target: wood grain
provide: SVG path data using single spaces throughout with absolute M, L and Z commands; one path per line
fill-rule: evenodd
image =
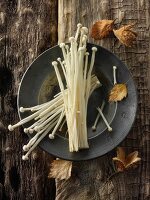
M 150 199 L 150 140 L 150 103 L 149 99 L 150 81 L 150 42 L 149 44 L 150 36 L 150 2 L 145 0 L 136 1 L 128 0 L 124 1 L 120 0 L 105 0 L 101 1 L 95 0 L 59 0 L 58 25 L 58 37 L 59 43 L 67 40 L 75 32 L 77 23 L 81 23 L 89 28 L 96 21 L 102 19 L 116 19 L 116 29 L 123 25 L 131 23 L 136 23 L 136 30 L 138 33 L 138 38 L 136 44 L 131 48 L 124 47 L 113 37 L 108 38 L 99 42 L 97 42 L 92 39 L 88 40 L 93 43 L 99 44 L 115 53 L 123 62 L 127 64 L 131 72 L 136 83 L 139 97 L 138 104 L 138 110 L 135 124 L 125 140 L 119 145 L 124 147 L 127 153 L 136 150 L 138 150 L 142 160 L 141 164 L 136 169 L 127 171 L 123 174 L 119 174 L 115 176 L 104 186 L 105 182 L 113 170 L 112 161 L 111 161 L 115 151 L 111 152 L 105 156 L 91 161 L 78 163 L 74 163 L 76 169 L 73 173 L 73 175 L 68 181 L 57 181 L 56 196 L 56 200 L 72 200 L 76 199 L 89 200 L 104 200 L 108 199 L 119 200 L 130 199 L 141 200 Z
M 23 133 L 22 128 L 18 129 L 13 132 L 9 133 L 7 129 L 8 124 L 13 124 L 19 120 L 18 118 L 16 100 L 19 83 L 23 74 L 31 62 L 42 52 L 51 46 L 55 45 L 57 42 L 57 12 L 58 8 L 57 1 L 41 0 L 34 1 L 22 0 L 7 1 L 1 0 L 0 3 L 0 199 L 2 200 L 19 199 L 17 200 L 32 199 L 39 200 L 54 199 L 55 195 L 55 185 L 54 180 L 50 180 L 47 178 L 49 169 L 50 161 L 54 159 L 39 149 L 32 154 L 32 158 L 28 162 L 24 162 L 21 160 L 22 154 L 22 148 L 23 144 L 27 143 L 28 137 Z
M 34 1 L 24 0 L 1 0 L 0 3 L 0 200 L 38 200 L 55 199 L 55 189 L 54 180 L 48 180 L 47 176 L 50 162 L 54 159 L 39 149 L 34 152 L 28 163 L 21 160 L 22 152 L 22 147 L 28 140 L 27 136 L 23 133 L 22 128 L 16 130 L 10 134 L 7 129 L 8 124 L 17 122 L 18 118 L 16 100 L 19 83 L 24 72 L 31 62 L 42 52 L 59 41 L 66 41 L 75 32 L 77 23 L 80 22 L 85 26 L 90 28 L 93 22 L 100 19 L 116 19 L 116 28 L 124 24 L 135 22 L 138 34 L 138 38 L 137 42 L 133 48 L 127 48 L 123 46 L 113 37 L 97 42 L 90 38 L 90 42 L 99 44 L 115 53 L 123 61 L 128 65 L 136 83 L 139 97 L 138 104 L 138 111 L 136 121 L 132 130 L 120 146 L 123 146 L 127 152 L 131 152 L 135 150 L 139 151 L 142 161 L 136 169 L 127 171 L 126 173 L 116 175 L 111 178 L 104 187 L 104 183 L 113 172 L 112 157 L 115 153 L 115 151 L 95 160 L 86 162 L 74 163 L 73 173 L 71 178 L 66 181 L 57 181 L 56 196 L 56 200 L 72 200 L 74 199 L 83 200 L 146 200 L 150 199 L 150 125 L 150 103 L 149 99 L 150 81 L 150 2 L 146 0 L 139 0 L 135 1 L 131 0 L 105 0 L 101 1 L 95 0 L 38 0 Z

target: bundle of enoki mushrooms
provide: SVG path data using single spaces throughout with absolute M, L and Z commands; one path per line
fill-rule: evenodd
M 69 152 L 79 151 L 79 149 L 88 148 L 87 123 L 86 125 L 87 110 L 88 100 L 93 91 L 100 86 L 100 83 L 96 76 L 92 72 L 93 67 L 95 59 L 95 54 L 98 48 L 94 47 L 92 49 L 91 61 L 89 63 L 89 54 L 86 50 L 88 29 L 80 24 L 78 24 L 77 29 L 75 37 L 69 37 L 70 45 L 65 45 L 67 44 L 61 42 L 60 47 L 62 50 L 63 56 L 63 60 L 59 58 L 55 61 L 52 62 L 58 80 L 60 91 L 51 101 L 33 107 L 25 108 L 20 106 L 20 112 L 30 111 L 31 115 L 23 119 L 15 125 L 9 125 L 8 128 L 11 132 L 15 128 L 31 121 L 32 125 L 27 128 L 23 128 L 25 133 L 35 134 L 30 140 L 27 145 L 23 145 L 23 149 L 26 153 L 22 158 L 23 160 L 27 160 L 29 155 L 32 151 L 48 133 L 50 139 L 54 139 L 55 135 L 59 129 L 61 129 L 65 122 L 66 122 L 68 130 L 69 144 Z M 63 79 L 64 76 L 65 82 Z

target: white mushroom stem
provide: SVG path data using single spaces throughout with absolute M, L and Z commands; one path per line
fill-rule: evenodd
M 103 113 L 102 114 L 102 110 L 98 107 L 97 109 L 99 112 L 105 123 L 107 127 L 109 132 L 113 131 L 112 130 L 112 129 L 106 119 Z
M 117 83 L 116 78 L 116 71 L 117 67 L 115 66 L 113 66 L 113 75 L 114 81 L 114 85 Z
M 75 40 L 77 41 L 79 36 L 80 30 L 82 26 L 83 25 L 79 23 L 78 25 L 77 23 L 77 30 L 75 36 Z
M 67 78 L 66 75 L 66 71 L 64 65 L 61 60 L 61 58 L 57 58 L 57 59 L 60 64 L 62 68 L 65 79 Z
M 64 110 L 63 110 L 56 125 L 53 130 L 51 134 L 49 134 L 49 137 L 50 139 L 54 139 L 55 134 L 60 124 L 61 123 L 64 116 L 65 115 Z
M 22 112 L 29 111 L 33 111 L 38 110 L 44 106 L 49 104 L 49 102 L 47 102 L 36 106 L 30 107 L 24 108 L 26 107 L 20 107 L 19 111 Z
M 84 81 L 84 92 L 86 89 L 86 81 L 87 71 L 88 63 L 88 59 L 89 53 L 87 51 L 85 54 L 85 60 L 84 73 L 83 77 Z
M 64 100 L 60 99 L 58 101 L 53 104 L 49 107 L 39 114 L 39 118 L 41 118 L 47 114 L 48 113 L 52 114 L 60 108 L 64 107 L 63 106 L 63 101 Z
M 60 75 L 57 65 L 59 64 L 55 61 L 53 61 L 52 64 L 54 67 L 56 74 L 59 84 L 62 94 L 64 95 L 64 86 Z
M 50 122 L 52 123 L 47 124 L 41 131 L 37 132 L 35 136 L 31 139 L 30 140 L 27 145 L 24 145 L 23 148 L 24 151 L 28 151 L 31 147 L 32 145 L 33 147 L 33 145 L 41 134 L 46 130 L 49 126 L 57 123 L 56 119 L 54 119 Z
M 100 117 L 101 116 L 99 112 L 98 113 L 93 126 L 92 125 L 92 130 L 95 131 L 96 131 L 97 124 Z M 103 111 L 105 104 L 105 102 L 103 100 L 101 107 L 102 112 Z
M 57 62 L 53 61 L 55 62 L 52 62 L 52 64 L 54 67 L 58 81 L 61 92 L 63 97 L 65 110 L 65 114 L 67 119 L 69 119 L 68 108 L 67 110 L 68 106 L 67 107 L 68 103 L 67 105 L 68 99 L 67 98 L 68 94 L 66 95 L 64 91 L 64 85 L 63 85 L 61 77 L 57 66 Z M 67 120 L 67 124 L 69 128 L 69 123 Z
M 59 45 L 62 50 L 63 55 L 65 62 L 66 60 L 67 55 L 66 52 L 65 47 L 65 43 L 62 43 Z
M 39 120 L 34 123 L 29 127 L 24 129 L 25 134 L 26 133 L 30 133 L 31 135 L 34 131 L 34 128 L 39 125 L 46 120 L 48 116 L 46 115 L 47 116 L 42 117 L 44 118 L 38 119 Z
M 87 77 L 87 81 L 86 94 L 86 103 L 88 103 L 88 99 L 90 90 L 91 79 L 91 75 L 95 60 L 95 54 L 97 50 L 96 46 L 95 48 L 94 46 L 92 49 L 92 54 L 90 66 Z
M 63 94 L 60 92 L 58 92 L 55 96 L 54 94 L 54 98 L 58 97 L 59 96 Z
M 40 105 L 36 108 L 32 108 L 31 110 L 32 112 L 40 110 L 43 108 L 45 109 L 50 107 L 51 106 L 55 103 L 59 101 L 62 97 L 60 95 L 56 95 L 58 96 L 53 99 L 49 101 L 45 104 L 41 105 L 43 106 Z
M 59 129 L 59 131 L 62 131 L 62 129 L 66 121 L 66 119 L 65 117 Z
M 29 151 L 21 159 L 27 160 L 30 153 L 46 135 L 53 129 L 53 131 L 49 135 L 50 139 L 54 139 L 55 134 L 59 127 L 61 130 L 66 120 L 68 130 L 69 140 L 69 148 L 70 152 L 77 151 L 82 148 L 88 148 L 87 128 L 86 124 L 87 110 L 87 105 L 89 97 L 94 90 L 96 88 L 100 86 L 100 82 L 98 81 L 97 77 L 92 75 L 92 71 L 94 63 L 95 57 L 96 47 L 92 47 L 92 56 L 90 66 L 88 70 L 88 53 L 85 53 L 86 49 L 87 37 L 88 29 L 80 24 L 77 25 L 77 31 L 75 37 L 70 37 L 69 39 L 71 44 L 69 49 L 69 46 L 61 42 L 60 47 L 62 50 L 64 61 L 59 58 L 57 59 L 62 69 L 66 83 L 65 87 L 56 61 L 52 62 L 59 83 L 60 91 L 57 95 L 55 95 L 53 100 L 43 104 L 29 108 L 20 108 L 20 112 L 29 111 L 35 112 L 29 116 L 25 118 L 15 125 L 9 125 L 9 130 L 13 130 L 14 128 L 27 122 L 31 120 L 37 120 L 32 125 L 24 129 L 26 133 L 28 132 L 33 133 L 33 131 L 37 131 L 34 137 L 30 140 L 28 144 L 23 147 L 24 151 Z M 77 42 L 80 33 L 79 45 Z
M 82 42 L 82 44 L 85 48 L 87 40 L 87 35 L 83 35 Z
M 51 115 L 52 113 L 50 111 L 52 108 L 57 110 L 58 106 L 62 105 L 63 108 L 63 101 L 62 92 L 60 92 L 59 95 L 58 95 L 52 100 L 46 103 L 44 103 L 40 105 L 31 107 L 32 108 L 24 108 L 23 107 L 24 111 L 28 111 L 34 109 L 36 110 L 36 112 L 29 116 L 21 120 L 21 121 L 14 125 L 9 125 L 8 127 L 9 131 L 13 131 L 15 128 L 20 126 L 34 119 L 37 120 L 41 117 L 41 118 L 44 117 L 43 119 L 45 119 Z M 33 128 L 37 125 L 36 123 L 38 122 L 33 123 L 30 127 L 24 129 L 25 134 L 26 133 L 30 132 L 28 133 L 33 133 L 34 130 L 31 128 Z M 92 78 L 93 85 L 94 84 L 96 83 L 96 79 L 94 75 Z M 67 90 L 68 92 L 67 88 L 65 91 L 64 89 L 64 93 L 67 94 Z M 41 122 L 40 120 L 39 122 Z
M 93 92 L 94 90 L 102 86 L 102 85 L 98 80 L 96 83 L 92 85 L 91 83 L 91 89 L 89 95 L 90 96 Z
M 24 160 L 28 160 L 29 157 L 28 157 L 31 153 L 41 141 L 51 130 L 55 125 L 56 124 L 53 124 L 49 126 L 37 140 L 34 144 L 25 155 L 22 156 L 23 161 Z
M 29 116 L 21 120 L 21 121 L 14 125 L 9 125 L 8 128 L 10 131 L 13 131 L 15 128 L 20 126 L 30 121 L 36 117 L 42 112 L 46 109 L 44 108 L 43 106 L 40 110 Z
M 35 130 L 38 130 L 36 131 L 40 130 L 46 125 L 53 119 L 62 112 L 63 108 L 60 108 L 59 110 L 52 115 L 42 123 L 38 126 L 37 125 Z
M 82 47 L 83 43 L 83 39 L 86 37 L 84 37 L 88 32 L 88 31 L 87 27 L 82 27 L 80 33 L 80 40 L 79 47 Z M 86 43 L 87 42 L 84 42 L 84 46 Z

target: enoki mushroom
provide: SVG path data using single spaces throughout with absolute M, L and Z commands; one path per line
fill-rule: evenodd
M 98 114 L 97 114 L 93 127 L 92 125 L 92 130 L 95 131 L 96 131 L 97 124 L 99 120 L 99 119 L 101 116 L 108 129 L 108 131 L 110 131 L 111 133 L 112 129 L 112 128 L 107 120 L 104 115 L 103 112 L 102 113 L 105 103 L 106 102 L 103 102 L 101 108 L 98 107 L 97 110 L 98 110 Z M 113 81 L 114 85 L 117 84 L 116 76 L 116 72 L 117 68 L 116 66 L 113 66 Z
M 86 121 L 88 100 L 93 91 L 101 85 L 99 81 L 95 75 L 92 75 L 93 65 L 94 67 L 95 55 L 97 48 L 95 47 L 92 48 L 92 52 L 90 64 L 88 61 L 89 59 L 89 54 L 86 50 L 87 37 L 88 29 L 79 24 L 77 26 L 77 31 L 74 37 L 69 37 L 70 47 L 64 43 L 59 44 L 61 49 L 62 49 L 63 59 L 59 58 L 55 61 L 52 62 L 58 81 L 60 89 L 60 92 L 54 96 L 54 97 L 51 101 L 35 106 L 26 108 L 22 107 L 20 108 L 20 112 L 30 111 L 31 115 L 23 119 L 15 125 L 9 125 L 8 128 L 11 132 L 17 127 L 27 123 L 31 121 L 32 123 L 30 126 L 24 129 L 25 133 L 35 134 L 30 140 L 27 145 L 23 145 L 23 149 L 26 153 L 22 158 L 23 160 L 27 160 L 29 155 L 44 137 L 48 134 L 50 139 L 54 139 L 56 134 L 59 129 L 61 130 L 65 122 L 67 123 L 68 132 L 69 140 L 69 152 L 77 151 L 84 148 L 88 148 L 87 127 Z M 60 69 L 62 70 L 65 80 L 65 84 L 62 80 Z

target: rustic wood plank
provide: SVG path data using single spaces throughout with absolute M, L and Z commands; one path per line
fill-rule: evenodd
M 17 112 L 16 98 L 19 84 L 21 78 L 26 69 L 29 65 L 41 52 L 57 43 L 57 12 L 58 8 L 57 1 L 41 0 L 34 1 L 22 0 L 16 0 L 12 1 L 6 0 L 1 0 L 0 5 L 0 80 L 0 199 L 3 200 L 17 199 L 21 200 L 28 199 L 43 200 L 55 198 L 55 189 L 54 180 L 50 180 L 47 178 L 49 169 L 49 165 L 52 158 L 44 152 L 38 150 L 32 154 L 32 158 L 28 162 L 24 162 L 21 160 L 22 154 L 22 147 L 28 140 L 27 136 L 23 133 L 22 128 L 18 129 L 11 133 L 8 132 L 7 128 L 8 124 L 13 124 L 19 120 Z
M 150 5 L 149 1 L 140 0 L 138 1 L 125 0 L 127 1 L 117 0 L 105 0 L 101 1 L 95 0 L 59 0 L 58 33 L 58 38 L 59 42 L 65 41 L 75 32 L 77 23 L 81 23 L 89 28 L 90 28 L 93 22 L 102 19 L 116 19 L 117 24 L 116 28 L 121 25 L 136 22 L 136 27 L 138 34 L 138 39 L 136 45 L 132 48 L 123 47 L 115 38 L 108 38 L 99 42 L 95 42 L 91 38 L 90 41 L 99 44 L 113 52 L 120 57 L 120 59 L 126 63 L 129 67 L 136 83 L 139 97 L 138 106 L 138 111 L 135 124 L 128 136 L 120 146 L 124 146 L 127 152 L 131 152 L 135 150 L 139 150 L 142 161 L 140 165 L 137 169 L 131 170 L 121 175 L 118 175 L 108 182 L 107 187 L 103 188 L 102 185 L 110 174 L 112 173 L 112 165 L 111 161 L 114 151 L 101 158 L 86 162 L 74 163 L 76 169 L 71 178 L 66 181 L 57 181 L 56 200 L 72 200 L 76 199 L 89 200 L 104 199 L 102 200 L 111 199 L 115 200 L 120 199 L 120 200 L 129 199 L 138 199 L 142 200 L 150 198 L 150 183 L 149 179 L 150 175 L 150 155 L 149 151 L 150 147 L 150 103 L 149 99 L 150 81 L 149 77 L 150 75 L 150 42 L 149 44 L 150 36 Z

